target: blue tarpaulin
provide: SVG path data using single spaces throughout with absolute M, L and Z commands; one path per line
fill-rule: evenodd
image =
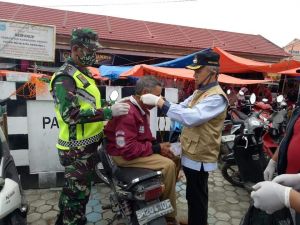
M 176 59 L 164 62 L 157 64 L 152 65 L 154 66 L 162 67 L 175 68 L 184 68 L 192 63 L 194 56 L 200 52 L 202 52 L 207 50 L 209 49 L 206 49 L 199 51 L 186 56 L 181 57 Z
M 103 65 L 99 67 L 100 73 L 102 77 L 108 77 L 110 79 L 114 80 L 119 78 L 120 74 L 121 74 L 126 71 L 127 71 L 133 67 L 134 66 L 111 66 Z
M 196 54 L 200 52 L 208 50 L 209 49 L 205 49 L 200 51 L 199 51 L 186 56 L 180 57 L 176 59 L 164 62 L 157 64 L 153 64 L 152 66 L 162 67 L 175 68 L 185 68 L 186 66 L 191 64 L 195 55 Z M 123 72 L 130 70 L 133 66 L 113 66 L 101 65 L 99 68 L 100 72 L 102 77 L 106 77 L 113 80 L 118 79 Z

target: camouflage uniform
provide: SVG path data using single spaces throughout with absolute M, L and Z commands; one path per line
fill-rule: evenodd
M 99 143 L 95 142 L 86 146 L 73 148 L 69 150 L 58 150 L 60 162 L 65 168 L 64 180 L 65 180 L 64 186 L 59 201 L 59 205 L 60 213 L 56 222 L 56 225 L 82 225 L 86 223 L 85 212 L 89 198 L 91 189 L 91 183 L 94 178 L 94 172 L 95 164 L 97 163 L 96 150 Z M 70 76 L 58 76 L 53 83 L 53 89 L 52 93 L 55 103 L 59 108 L 60 114 L 65 122 L 70 125 L 87 123 L 97 121 L 103 121 L 111 118 L 111 111 L 109 108 L 81 110 L 80 107 L 76 85 L 72 77 Z M 81 29 L 73 31 L 71 44 L 78 44 L 90 49 L 96 45 L 94 41 L 89 39 L 88 34 L 96 34 L 89 29 Z M 87 76 L 92 77 L 89 71 L 85 68 L 80 68 L 71 58 L 67 60 L 65 65 L 61 67 L 59 72 L 63 73 L 64 69 L 67 64 L 71 64 Z M 69 129 L 70 139 L 75 138 L 76 140 L 76 130 Z M 85 35 L 88 36 L 85 40 Z

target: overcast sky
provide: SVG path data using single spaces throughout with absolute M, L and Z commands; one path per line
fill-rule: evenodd
M 3 0 L 6 2 L 11 2 L 66 10 L 83 12 L 141 20 L 203 28 L 252 34 L 259 34 L 266 38 L 277 45 L 283 47 L 296 38 L 300 39 L 300 0 L 225 0 Z

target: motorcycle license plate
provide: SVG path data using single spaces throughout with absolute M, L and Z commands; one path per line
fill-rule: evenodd
M 227 142 L 234 141 L 235 137 L 235 135 L 226 135 L 221 137 L 221 142 L 223 143 Z
M 168 199 L 161 202 L 148 206 L 137 211 L 136 212 L 137 219 L 139 224 L 142 225 L 147 223 L 157 218 L 165 215 L 174 211 L 169 199 Z

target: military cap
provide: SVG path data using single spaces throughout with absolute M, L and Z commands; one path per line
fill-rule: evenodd
M 72 30 L 71 39 L 71 45 L 73 45 L 75 44 L 83 46 L 87 48 L 96 50 L 102 47 L 99 43 L 98 40 L 98 36 L 96 32 L 89 28 L 76 28 Z
M 186 68 L 194 70 L 196 70 L 202 67 L 203 66 L 219 66 L 219 61 L 220 55 L 212 50 L 213 49 L 208 49 L 203 51 L 202 51 L 195 55 L 194 59 L 193 60 L 193 64 L 187 66 Z

